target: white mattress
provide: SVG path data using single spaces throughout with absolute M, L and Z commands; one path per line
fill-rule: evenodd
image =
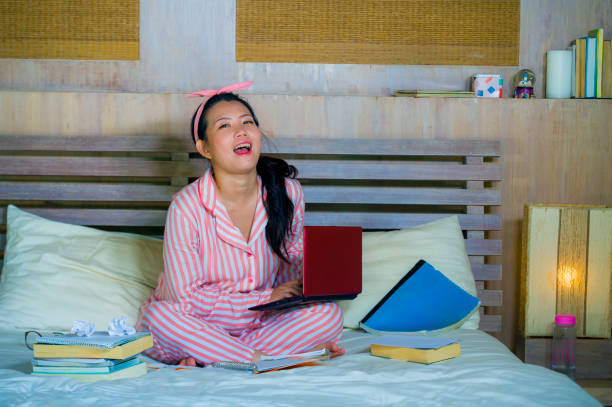
M 541 406 L 600 406 L 598 402 L 565 376 L 535 365 L 524 364 L 496 339 L 481 331 L 460 329 L 443 335 L 458 338 L 463 353 L 454 359 L 429 365 L 380 358 L 369 355 L 365 343 L 370 335 L 360 331 L 346 330 L 341 343 L 347 350 L 347 355 L 325 362 L 324 366 L 306 367 L 254 375 L 246 372 L 211 368 L 195 368 L 179 371 L 171 367 L 154 370 L 139 378 L 91 383 L 82 383 L 67 377 L 42 378 L 30 375 L 32 352 L 23 345 L 23 332 L 0 331 L 0 405 L 37 406 L 95 405 L 124 406 L 144 405 L 151 406 L 332 406 L 379 406 L 383 405 L 416 406 Z M 143 356 L 152 365 L 160 365 Z

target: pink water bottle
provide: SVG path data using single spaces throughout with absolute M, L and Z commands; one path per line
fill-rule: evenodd
M 576 377 L 576 367 L 575 363 L 576 351 L 576 335 L 575 316 L 571 315 L 556 315 L 553 333 L 552 348 L 552 369 L 558 372 L 565 374 L 575 381 Z

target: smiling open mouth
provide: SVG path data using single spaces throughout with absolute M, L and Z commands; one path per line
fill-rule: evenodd
M 241 143 L 234 147 L 233 151 L 236 153 L 241 154 L 247 153 L 251 151 L 251 144 L 249 143 Z

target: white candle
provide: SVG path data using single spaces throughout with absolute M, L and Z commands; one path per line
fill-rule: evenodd
M 546 98 L 569 98 L 571 94 L 571 83 L 572 51 L 566 50 L 554 50 L 547 53 Z

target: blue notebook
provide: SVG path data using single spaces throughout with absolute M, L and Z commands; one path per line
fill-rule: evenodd
M 467 319 L 480 305 L 479 299 L 468 293 L 449 279 L 445 275 L 424 260 L 420 260 L 361 321 L 361 327 L 367 331 L 400 332 L 413 332 L 438 331 L 455 327 Z

